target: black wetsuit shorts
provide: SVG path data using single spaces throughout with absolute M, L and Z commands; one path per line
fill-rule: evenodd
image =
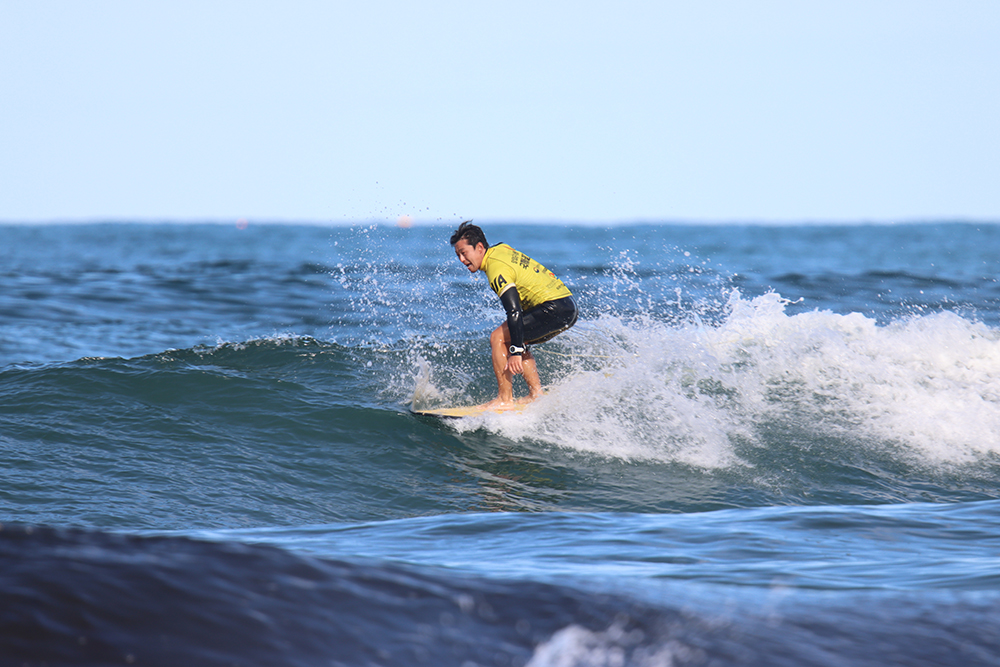
M 522 317 L 525 345 L 543 343 L 573 326 L 578 319 L 578 309 L 572 296 L 565 297 L 545 302 L 523 313 Z

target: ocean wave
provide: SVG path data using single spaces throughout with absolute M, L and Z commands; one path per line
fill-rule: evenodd
M 34 522 L 135 528 L 281 525 L 381 519 L 460 511 L 577 511 L 690 512 L 752 506 L 974 501 L 997 498 L 996 404 L 988 392 L 997 371 L 995 333 L 983 325 L 951 315 L 922 316 L 884 328 L 861 316 L 816 312 L 788 316 L 778 295 L 746 301 L 734 296 L 733 314 L 719 327 L 609 318 L 585 322 L 537 351 L 549 394 L 519 415 L 493 415 L 446 423 L 409 414 L 406 403 L 420 391 L 440 402 L 460 403 L 486 399 L 492 390 L 482 341 L 400 341 L 393 346 L 345 345 L 306 336 L 279 335 L 162 352 L 135 358 L 88 358 L 57 364 L 25 364 L 0 368 L 0 449 L 7 458 L 6 485 L 19 500 L 17 518 Z
M 0 533 L 0 649 L 9 664 L 282 665 L 530 665 L 534 667 L 661 666 L 680 664 L 758 665 L 875 665 L 992 664 L 1000 646 L 993 621 L 1000 603 L 995 595 L 914 595 L 904 592 L 823 594 L 794 593 L 778 586 L 763 595 L 742 598 L 737 589 L 703 591 L 682 601 L 665 597 L 657 601 L 566 585 L 511 579 L 486 579 L 448 571 L 369 561 L 318 559 L 267 546 L 208 542 L 179 537 L 141 537 L 93 531 L 4 526 Z

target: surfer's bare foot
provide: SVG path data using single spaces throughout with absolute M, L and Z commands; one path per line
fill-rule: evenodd
M 500 410 L 512 408 L 516 406 L 516 402 L 512 400 L 503 400 L 499 397 L 480 405 L 481 408 L 487 410 Z

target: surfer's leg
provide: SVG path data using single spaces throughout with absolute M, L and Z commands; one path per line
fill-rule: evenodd
M 513 403 L 513 375 L 506 370 L 507 359 L 509 352 L 510 338 L 506 322 L 492 332 L 490 339 L 492 362 L 498 385 L 498 397 L 484 405 L 493 406 Z
M 524 399 L 524 401 L 531 401 L 543 396 L 542 387 L 535 360 L 529 349 L 523 355 L 523 369 L 522 374 L 529 388 L 529 396 Z

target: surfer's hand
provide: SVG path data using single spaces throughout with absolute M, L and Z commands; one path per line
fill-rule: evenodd
M 507 358 L 506 370 L 512 374 L 517 375 L 523 373 L 523 363 L 522 356 L 518 355 L 512 355 Z

